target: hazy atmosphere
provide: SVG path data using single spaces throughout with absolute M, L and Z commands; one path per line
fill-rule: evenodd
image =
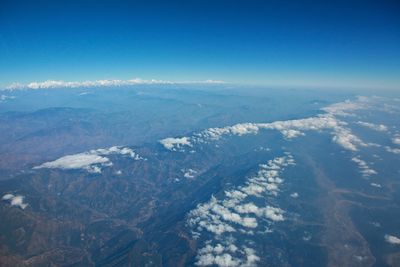
M 83 266 L 139 266 L 172 267 L 195 266 L 231 267 L 279 266 L 378 267 L 400 266 L 400 4 L 396 1 L 209 1 L 6 1 L 0 1 L 0 267 Z

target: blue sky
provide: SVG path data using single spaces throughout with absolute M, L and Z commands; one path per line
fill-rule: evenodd
M 138 77 L 145 79 L 157 79 L 178 81 L 211 79 L 239 83 L 274 85 L 313 85 L 333 87 L 347 87 L 360 86 L 382 88 L 398 88 L 400 84 L 400 3 L 396 1 L 257 1 L 250 0 L 236 1 L 205 0 L 187 1 L 36 1 L 1 0 L 0 5 L 0 85 L 4 86 L 13 82 L 43 81 L 47 79 L 73 81 L 104 79 L 128 79 Z

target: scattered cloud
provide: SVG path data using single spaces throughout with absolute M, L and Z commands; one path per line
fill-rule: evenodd
M 375 170 L 371 169 L 365 161 L 360 159 L 359 157 L 353 157 L 351 160 L 357 164 L 363 177 L 367 178 L 372 175 L 376 175 L 378 173 Z
M 392 139 L 393 144 L 400 145 L 400 135 L 396 134 Z
M 385 150 L 388 152 L 396 154 L 400 154 L 400 148 L 392 148 L 388 146 L 385 146 Z
M 144 159 L 131 149 L 127 147 L 114 146 L 109 148 L 103 148 L 95 150 L 91 150 L 87 152 L 64 156 L 56 160 L 49 162 L 47 162 L 33 168 L 34 169 L 40 169 L 44 168 L 55 169 L 83 169 L 91 173 L 101 173 L 103 167 L 108 167 L 114 165 L 106 155 L 117 154 L 128 156 L 134 160 Z
M 293 193 L 289 195 L 293 198 L 298 198 L 299 196 L 300 195 L 296 192 Z
M 244 246 L 241 248 L 239 248 L 233 244 L 229 244 L 229 241 L 228 243 L 223 245 L 219 243 L 214 246 L 208 244 L 204 247 L 198 250 L 197 260 L 196 265 L 201 266 L 206 266 L 215 265 L 221 267 L 229 267 L 238 266 L 249 267 L 256 266 L 256 263 L 261 260 L 256 254 L 255 250 L 251 248 Z
M 41 82 L 32 82 L 25 84 L 16 82 L 8 86 L 7 89 L 11 90 L 20 89 L 43 89 L 66 88 L 74 88 L 97 87 L 114 87 L 123 86 L 140 85 L 163 84 L 224 84 L 224 81 L 213 80 L 195 81 L 190 81 L 176 82 L 172 81 L 151 79 L 152 80 L 147 80 L 139 78 L 127 80 L 99 80 L 91 81 L 71 82 L 59 80 L 49 80 Z
M 197 173 L 197 171 L 192 169 L 188 169 L 186 170 L 182 170 L 184 173 L 184 177 L 188 179 L 193 179 Z
M 5 194 L 2 198 L 3 201 L 7 201 L 9 202 L 11 206 L 16 206 L 22 209 L 24 209 L 29 205 L 26 203 L 24 203 L 24 199 L 25 197 L 21 195 L 15 195 L 8 193 L 10 194 Z
M 388 235 L 388 234 L 384 236 L 386 242 L 387 242 L 394 245 L 400 245 L 400 238 L 392 235 Z
M 259 220 L 263 222 L 268 221 L 270 224 L 280 222 L 284 220 L 284 212 L 281 208 L 271 205 L 260 206 L 255 204 L 254 199 L 259 198 L 265 200 L 266 195 L 273 197 L 277 195 L 279 191 L 279 186 L 285 181 L 280 177 L 280 173 L 285 167 L 295 165 L 293 157 L 289 154 L 283 157 L 277 157 L 269 161 L 265 164 L 260 164 L 258 172 L 247 179 L 244 185 L 238 186 L 230 190 L 225 191 L 224 196 L 219 199 L 213 195 L 208 202 L 200 204 L 193 210 L 189 212 L 187 222 L 192 231 L 193 237 L 197 239 L 202 235 L 213 236 L 211 240 L 207 241 L 205 246 L 198 250 L 196 264 L 202 266 L 212 265 L 223 266 L 255 266 L 260 259 L 256 254 L 254 249 L 247 247 L 240 247 L 235 244 L 236 239 L 232 235 L 239 235 L 240 239 L 242 234 L 253 235 L 256 228 L 258 233 L 270 233 L 272 230 L 262 231 Z

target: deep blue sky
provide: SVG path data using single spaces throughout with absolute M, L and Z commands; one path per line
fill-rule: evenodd
M 136 77 L 183 81 L 212 79 L 232 82 L 289 85 L 362 86 L 400 88 L 400 1 L 299 1 L 232 1 L 207 0 L 187 1 L 36 1 L 0 0 L 0 86 L 15 82 L 40 81 L 50 79 L 74 81 L 101 79 L 127 79 Z

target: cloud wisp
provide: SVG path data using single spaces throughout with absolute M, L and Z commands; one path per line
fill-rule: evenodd
M 375 124 L 367 122 L 359 121 L 358 120 L 357 124 L 374 130 L 377 131 L 384 132 L 388 131 L 388 127 L 382 124 Z
M 46 162 L 38 166 L 36 166 L 32 169 L 41 169 L 45 168 L 52 169 L 82 169 L 87 171 L 90 173 L 102 173 L 102 167 L 108 167 L 114 165 L 106 155 L 117 154 L 127 156 L 135 160 L 139 160 L 144 159 L 135 152 L 131 148 L 118 146 L 114 146 L 109 148 L 104 148 L 93 150 L 86 152 L 76 154 L 64 156 L 56 160 L 50 162 Z
M 15 97 L 13 96 L 8 96 L 3 94 L 1 95 L 0 96 L 0 102 L 6 102 L 6 101 L 11 99 L 15 99 Z

